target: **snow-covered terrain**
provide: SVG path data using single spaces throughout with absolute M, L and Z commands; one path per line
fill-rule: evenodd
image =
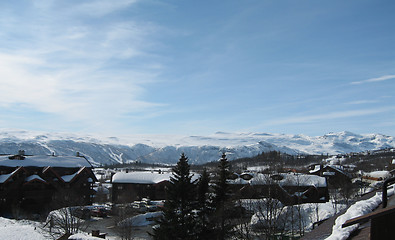
M 14 239 L 23 240 L 21 239 L 28 240 L 44 240 L 49 238 L 46 238 L 44 233 L 40 228 L 40 227 L 39 223 L 23 220 L 19 221 L 0 217 L 0 239 Z
M 349 132 L 330 133 L 323 136 L 314 137 L 303 135 L 257 133 L 231 133 L 219 132 L 206 136 L 155 135 L 137 135 L 110 137 L 64 133 L 49 133 L 7 129 L 1 129 L 0 134 L 0 154 L 13 154 L 22 149 L 29 155 L 43 155 L 52 154 L 69 156 L 74 155 L 78 152 L 86 157 L 95 165 L 121 163 L 132 161 L 138 161 L 150 163 L 176 163 L 182 151 L 187 155 L 191 163 L 196 164 L 217 160 L 222 152 L 226 152 L 229 160 L 244 157 L 251 157 L 263 152 L 274 150 L 292 154 L 335 154 L 379 149 L 391 147 L 395 147 L 394 137 L 380 134 L 356 134 Z
M 347 209 L 345 213 L 337 218 L 333 227 L 332 234 L 325 240 L 343 240 L 348 238 L 352 232 L 359 228 L 359 224 L 355 224 L 344 228 L 341 227 L 346 221 L 369 213 L 373 211 L 382 201 L 382 195 L 379 191 L 376 195 L 366 200 L 362 200 L 355 203 Z M 388 192 L 388 196 L 394 195 L 394 185 L 390 185 Z

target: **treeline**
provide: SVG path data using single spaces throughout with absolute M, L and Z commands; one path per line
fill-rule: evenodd
M 347 158 L 343 162 L 344 165 L 355 165 L 354 172 L 362 171 L 367 172 L 369 172 L 377 170 L 391 170 L 395 169 L 395 164 L 391 163 L 395 158 L 395 151 L 389 151 L 387 152 L 383 152 L 372 154 L 369 153 L 365 154 L 361 154 L 363 153 L 348 155 L 344 157 Z

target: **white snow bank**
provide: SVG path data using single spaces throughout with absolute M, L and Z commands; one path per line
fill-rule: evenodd
M 155 222 L 155 219 L 161 217 L 163 213 L 161 212 L 151 212 L 149 213 L 141 214 L 124 220 L 117 225 L 124 226 L 136 226 L 134 227 L 141 226 L 145 226 L 156 223 Z
M 376 178 L 380 178 L 385 179 L 391 176 L 390 172 L 388 171 L 376 171 L 372 172 L 366 173 L 367 176 Z
M 288 222 L 285 225 L 285 230 L 291 231 L 292 227 L 291 219 L 292 219 L 290 214 L 293 212 L 294 216 L 299 216 L 298 209 L 300 210 L 300 222 L 303 223 L 303 227 L 308 231 L 312 229 L 315 222 L 323 220 L 331 217 L 336 214 L 335 208 L 331 202 L 324 203 L 309 203 L 291 206 L 282 206 L 280 203 L 276 206 L 280 208 L 284 207 L 283 211 L 277 211 L 279 219 L 283 219 Z M 265 226 L 265 217 L 260 214 L 267 214 L 261 211 L 265 204 L 266 199 L 261 199 L 259 200 L 244 200 L 242 203 L 244 208 L 254 211 L 255 213 L 252 217 L 250 222 L 251 226 Z M 344 204 L 340 204 L 336 207 L 341 210 L 347 206 Z M 294 228 L 298 221 L 296 217 L 294 219 Z M 318 209 L 318 215 L 316 214 Z
M 15 240 L 44 240 L 48 239 L 41 233 L 41 231 L 38 226 L 36 226 L 33 224 L 26 221 L 19 221 L 0 217 L 0 239 Z
M 68 238 L 71 240 L 97 240 L 102 239 L 104 238 L 100 238 L 87 235 L 89 234 L 83 233 L 78 233 L 73 235 L 72 235 Z
M 343 240 L 348 238 L 351 233 L 359 227 L 359 224 L 355 224 L 344 228 L 341 227 L 347 220 L 367 214 L 374 210 L 382 201 L 382 196 L 381 192 L 375 194 L 376 195 L 369 199 L 359 201 L 354 204 L 342 215 L 337 218 L 333 227 L 332 234 L 325 240 Z

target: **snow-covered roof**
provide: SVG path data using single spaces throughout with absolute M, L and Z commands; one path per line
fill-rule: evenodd
M 32 176 L 28 176 L 25 180 L 25 182 L 29 182 L 33 180 L 38 180 L 43 182 L 47 182 L 39 176 L 37 175 L 30 175 Z
M 293 173 L 282 173 L 278 174 L 282 179 L 274 181 L 277 183 L 281 186 L 306 186 L 325 187 L 327 186 L 326 179 L 323 177 L 312 175 Z M 258 175 L 249 181 L 251 185 L 258 185 L 263 184 L 272 176 L 265 174 L 258 174 Z
M 310 173 L 314 173 L 320 170 L 321 169 L 321 165 L 318 164 L 314 166 L 314 169 L 309 171 Z
M 22 160 L 13 160 L 8 158 L 13 155 L 6 156 L 0 156 L 0 166 L 15 167 L 22 166 L 26 167 L 30 166 L 39 167 L 45 167 L 49 166 L 54 167 L 91 167 L 90 163 L 86 159 L 82 157 L 70 156 L 49 156 L 45 155 L 37 156 L 23 156 L 26 157 Z
M 245 180 L 241 178 L 238 178 L 234 180 L 228 180 L 226 181 L 230 184 L 240 184 L 242 185 L 249 184 L 249 181 L 247 180 Z
M 13 175 L 13 173 L 9 173 L 11 174 L 4 174 L 0 175 L 0 183 L 3 183 Z
M 83 167 L 76 172 L 74 174 L 61 176 L 62 180 L 65 182 L 70 182 L 78 175 L 83 171 L 85 170 L 85 167 Z
M 65 182 L 70 182 L 77 174 L 78 173 L 73 173 L 75 174 L 61 176 L 62 180 Z
M 346 176 L 350 178 L 352 178 L 351 174 L 345 171 L 344 172 L 344 167 L 340 165 L 328 165 L 325 167 L 330 168 L 340 173 L 341 173 Z
M 4 183 L 10 178 L 17 172 L 21 170 L 24 170 L 23 167 L 18 167 L 18 168 L 13 171 L 13 172 L 8 174 L 4 174 L 0 175 L 0 183 Z
M 170 181 L 170 177 L 172 176 L 172 173 L 168 172 L 161 173 L 157 172 L 149 172 L 145 171 L 143 172 L 128 172 L 130 173 L 123 172 L 119 172 L 113 175 L 112 180 L 113 183 L 127 183 L 148 184 L 154 184 L 159 183 L 165 181 Z M 198 179 L 199 175 L 200 174 L 192 173 L 193 174 L 192 180 Z
M 381 203 L 382 199 L 381 193 L 376 193 L 376 195 L 366 200 L 361 200 L 357 202 L 350 206 L 346 212 L 338 217 L 335 221 L 335 225 L 333 225 L 332 229 L 332 233 L 327 239 L 331 240 L 338 239 L 348 239 L 351 233 L 357 229 L 360 225 L 356 224 L 343 228 L 342 226 L 347 220 L 364 215 L 371 212 Z
M 172 174 L 170 173 L 147 172 L 128 172 L 130 173 L 123 172 L 119 172 L 115 174 L 114 174 L 112 178 L 112 182 L 115 183 L 128 183 L 149 184 L 154 184 L 165 181 L 169 181 Z

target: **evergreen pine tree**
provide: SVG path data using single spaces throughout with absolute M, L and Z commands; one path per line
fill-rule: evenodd
M 209 186 L 210 178 L 208 173 L 205 168 L 199 179 L 197 187 L 197 198 L 198 220 L 197 229 L 198 239 L 211 239 L 214 234 L 214 224 L 210 221 L 213 211 L 211 199 L 209 195 Z
M 215 217 L 217 224 L 216 239 L 222 240 L 226 238 L 226 236 L 230 234 L 230 230 L 231 228 L 229 219 L 229 215 L 227 215 L 227 212 L 233 210 L 231 191 L 229 184 L 227 181 L 231 175 L 229 162 L 227 160 L 225 153 L 223 153 L 222 157 L 219 161 L 219 164 L 217 170 L 217 177 L 214 183 L 213 190 L 214 188 L 214 197 L 213 202 L 215 209 Z
M 162 220 L 159 221 L 160 227 L 154 229 L 153 238 L 159 240 L 197 239 L 196 228 L 196 217 L 193 210 L 197 208 L 196 193 L 196 184 L 192 180 L 192 176 L 190 172 L 190 168 L 187 157 L 183 153 L 176 166 L 172 169 L 173 175 L 170 179 L 170 184 L 167 190 L 167 198 L 165 202 Z

